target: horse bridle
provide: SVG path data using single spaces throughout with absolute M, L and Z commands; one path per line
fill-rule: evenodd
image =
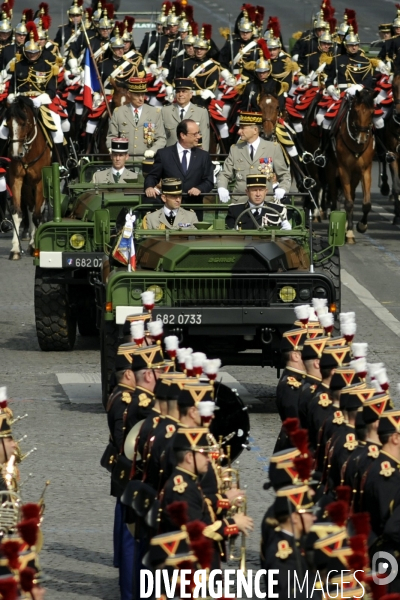
M 32 139 L 27 139 L 27 134 L 24 138 L 20 139 L 9 139 L 10 143 L 22 143 L 25 150 L 25 156 L 29 150 L 30 147 L 36 138 L 38 132 L 37 121 L 35 118 L 34 123 L 34 133 Z M 47 145 L 46 143 L 41 153 L 33 160 L 28 163 L 23 163 L 23 157 L 17 157 L 17 159 L 22 165 L 25 171 L 36 163 L 43 155 L 46 149 Z

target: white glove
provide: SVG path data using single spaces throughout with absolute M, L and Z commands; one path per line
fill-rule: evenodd
M 378 71 L 385 75 L 389 76 L 390 74 L 390 68 L 389 70 L 383 61 L 379 61 L 378 65 L 377 70 Z
M 297 54 L 293 55 L 292 58 L 293 62 L 297 62 L 299 57 L 299 55 Z
M 363 86 L 359 84 L 354 84 L 345 90 L 346 95 L 354 96 L 355 95 L 357 91 L 359 91 L 363 90 Z
M 374 100 L 374 104 L 377 105 L 381 103 L 381 102 L 387 98 L 387 96 L 386 92 L 382 90 L 375 98 Z
M 168 102 L 173 103 L 174 99 L 174 91 L 172 86 L 169 85 L 165 87 L 166 96 L 165 98 Z
M 286 194 L 286 192 L 283 188 L 277 187 L 274 190 L 274 195 L 277 200 L 281 200 Z
M 9 94 L 7 97 L 7 103 L 10 104 L 14 102 L 16 98 L 16 95 L 14 94 Z
M 298 79 L 298 82 L 300 86 L 304 85 L 306 81 L 306 76 L 304 75 L 300 75 Z
M 222 79 L 227 80 L 231 75 L 230 71 L 227 69 L 223 69 L 220 73 L 220 75 Z
M 35 107 L 39 107 L 42 105 L 52 104 L 51 103 L 52 101 L 50 97 L 47 93 L 44 93 L 32 99 Z
M 155 63 L 151 63 L 153 64 L 150 64 L 148 68 L 149 68 L 150 71 L 155 77 L 158 73 L 157 65 Z
M 6 88 L 5 84 L 1 83 L 0 84 L 0 94 L 3 94 L 5 91 L 5 86 Z
M 155 154 L 156 153 L 152 150 L 146 150 L 144 153 L 144 157 L 147 158 L 153 158 Z
M 162 68 L 160 71 L 160 75 L 163 81 L 165 81 L 169 73 L 169 69 L 165 68 Z
M 225 81 L 227 86 L 231 87 L 235 87 L 237 84 L 238 83 L 236 79 L 232 74 L 231 76 L 226 79 Z
M 5 81 L 7 79 L 8 73 L 6 69 L 2 69 L 0 73 L 3 81 Z
M 71 69 L 71 74 L 77 77 L 80 77 L 81 73 L 82 73 L 82 69 L 78 67 Z
M 281 229 L 284 230 L 291 230 L 292 228 L 292 227 L 289 221 L 285 219 L 281 223 Z
M 78 60 L 75 58 L 71 58 L 70 60 L 69 58 L 68 64 L 70 68 L 72 71 L 78 67 Z
M 93 95 L 93 99 L 92 104 L 93 104 L 93 108 L 98 108 L 101 104 L 103 100 L 103 96 L 97 92 L 96 91 Z
M 229 202 L 230 198 L 230 196 L 229 192 L 226 188 L 220 187 L 218 187 L 218 192 L 219 198 L 222 203 L 226 203 Z
M 215 97 L 213 92 L 210 90 L 202 90 L 200 95 L 204 100 L 211 99 Z

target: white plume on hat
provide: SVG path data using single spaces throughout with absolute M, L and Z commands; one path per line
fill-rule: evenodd
M 297 319 L 300 320 L 309 319 L 310 315 L 310 305 L 306 304 L 308 305 L 302 305 L 294 307 L 294 311 Z
M 328 314 L 329 310 L 327 306 L 322 306 L 317 308 L 316 309 L 316 313 L 319 320 L 320 320 L 320 315 Z
M 372 379 L 370 383 L 371 387 L 375 388 L 376 393 L 382 393 L 383 391 L 381 387 L 376 379 Z
M 339 314 L 339 319 L 340 323 L 349 322 L 355 322 L 355 316 L 356 318 L 355 312 L 347 312 L 343 313 L 343 312 Z
M 313 298 L 312 301 L 312 305 L 315 310 L 316 310 L 319 308 L 321 308 L 327 306 L 327 299 L 319 298 Z
M 163 332 L 163 325 L 162 321 L 158 320 L 154 321 L 149 321 L 147 325 L 147 328 L 151 336 L 158 336 L 162 334 Z
M 167 351 L 178 351 L 179 349 L 179 340 L 177 336 L 172 335 L 170 336 L 165 336 L 164 341 L 165 347 Z M 186 350 L 185 348 L 182 350 Z
M 193 367 L 203 367 L 204 363 L 207 359 L 207 355 L 201 352 L 194 352 L 192 355 Z
M 380 362 L 381 363 L 368 363 L 368 372 L 371 379 L 375 379 L 376 372 L 382 368 L 384 367 L 384 363 Z
M 351 321 L 341 321 L 340 326 L 340 330 L 342 335 L 345 336 L 354 336 L 356 332 L 356 323 Z
M 358 358 L 349 362 L 352 369 L 354 369 L 357 374 L 367 372 L 367 362 L 365 357 L 361 357 L 363 358 Z
M 148 291 L 146 291 L 142 293 L 141 294 L 142 303 L 148 305 L 154 304 L 155 302 L 155 295 L 153 291 L 146 290 Z
M 143 320 L 138 321 L 132 322 L 130 326 L 131 336 L 134 339 L 139 339 L 144 338 L 144 324 L 145 324 Z
M 185 365 L 186 370 L 192 370 L 193 368 L 193 363 L 192 354 L 186 354 L 184 359 Z
M 352 352 L 354 357 L 357 358 L 366 357 L 368 352 L 368 343 L 362 342 L 355 343 L 355 341 L 352 345 Z
M 203 366 L 203 370 L 205 374 L 211 374 L 209 375 L 217 374 L 219 369 L 220 368 L 222 363 L 220 359 L 210 359 L 206 360 Z
M 209 417 L 213 415 L 215 410 L 215 402 L 206 400 L 208 401 L 201 401 L 197 403 L 197 408 L 199 411 L 201 417 Z
M 191 348 L 178 348 L 177 351 L 178 362 L 180 363 L 184 363 L 185 361 L 186 356 L 191 354 L 193 353 L 193 349 Z
M 334 317 L 332 313 L 328 312 L 327 313 L 319 315 L 319 320 L 321 324 L 325 329 L 334 325 Z
M 318 321 L 318 317 L 313 307 L 311 305 L 309 308 L 309 322 L 316 322 Z
M 381 387 L 386 384 L 389 384 L 389 381 L 386 370 L 384 367 L 376 371 L 375 376 L 376 379 Z

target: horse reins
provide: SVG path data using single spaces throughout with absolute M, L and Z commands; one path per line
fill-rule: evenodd
M 11 143 L 22 143 L 27 153 L 31 145 L 37 137 L 38 129 L 37 122 L 35 118 L 34 127 L 34 133 L 32 139 L 28 140 L 26 135 L 23 139 L 12 139 L 8 141 Z M 43 155 L 47 146 L 47 142 L 41 153 L 32 161 L 28 163 L 24 163 L 21 157 L 17 157 L 17 159 L 22 165 L 25 171 L 36 163 Z
M 370 136 L 372 129 L 372 123 L 367 127 L 356 126 L 353 121 L 352 125 L 356 132 L 361 133 L 366 133 L 368 134 L 366 142 L 364 142 L 364 148 L 359 152 L 354 151 L 346 142 L 344 138 L 342 133 L 340 131 L 340 135 L 345 145 L 352 154 L 354 154 L 355 158 L 359 158 L 367 149 L 370 142 Z M 361 141 L 359 143 L 352 133 L 350 127 L 349 119 L 352 106 L 351 103 L 350 109 L 347 113 L 346 118 L 346 126 L 347 132 L 351 140 L 355 142 L 357 145 L 361 145 Z

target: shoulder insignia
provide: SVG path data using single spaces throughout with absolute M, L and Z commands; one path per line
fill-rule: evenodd
M 296 378 L 292 376 L 288 376 L 287 379 L 287 384 L 296 388 L 299 388 L 302 384 L 302 382 L 297 380 Z
M 186 483 L 181 475 L 176 475 L 173 480 L 174 484 L 173 491 L 175 491 L 181 494 L 183 494 L 188 484 Z
M 332 400 L 330 400 L 329 395 L 326 393 L 321 393 L 319 397 L 319 399 L 318 404 L 323 407 L 328 407 L 331 403 L 332 405 Z
M 393 474 L 395 470 L 391 465 L 389 461 L 385 461 L 381 463 L 381 469 L 379 473 L 381 475 L 385 477 L 389 477 Z
M 171 438 L 172 436 L 176 430 L 175 426 L 172 424 L 168 424 L 166 427 L 166 433 L 165 438 Z
M 122 401 L 128 404 L 130 404 L 132 399 L 131 400 L 131 396 L 129 392 L 122 392 L 122 396 L 121 397 Z
M 334 418 L 332 422 L 338 425 L 340 425 L 344 423 L 344 416 L 341 410 L 334 412 Z
M 284 540 L 282 540 L 278 542 L 278 550 L 275 555 L 277 557 L 283 560 L 285 560 L 293 553 L 293 549 L 289 545 L 288 541 Z
M 368 455 L 366 455 L 375 459 L 379 456 L 379 450 L 378 446 L 374 445 L 370 445 L 368 448 Z
M 146 407 L 150 404 L 152 400 L 148 397 L 146 393 L 141 393 L 138 398 L 139 400 L 139 407 Z
M 356 439 L 355 434 L 351 433 L 350 433 L 346 435 L 346 442 L 344 443 L 344 447 L 348 449 L 349 451 L 353 451 L 358 445 L 358 441 Z
M 317 385 L 316 384 L 312 384 L 311 386 L 310 384 L 310 389 L 311 393 L 314 393 L 317 387 Z
M 160 418 L 161 417 L 156 416 L 158 417 L 154 417 L 153 420 L 153 429 L 156 429 L 154 428 L 158 425 Z

